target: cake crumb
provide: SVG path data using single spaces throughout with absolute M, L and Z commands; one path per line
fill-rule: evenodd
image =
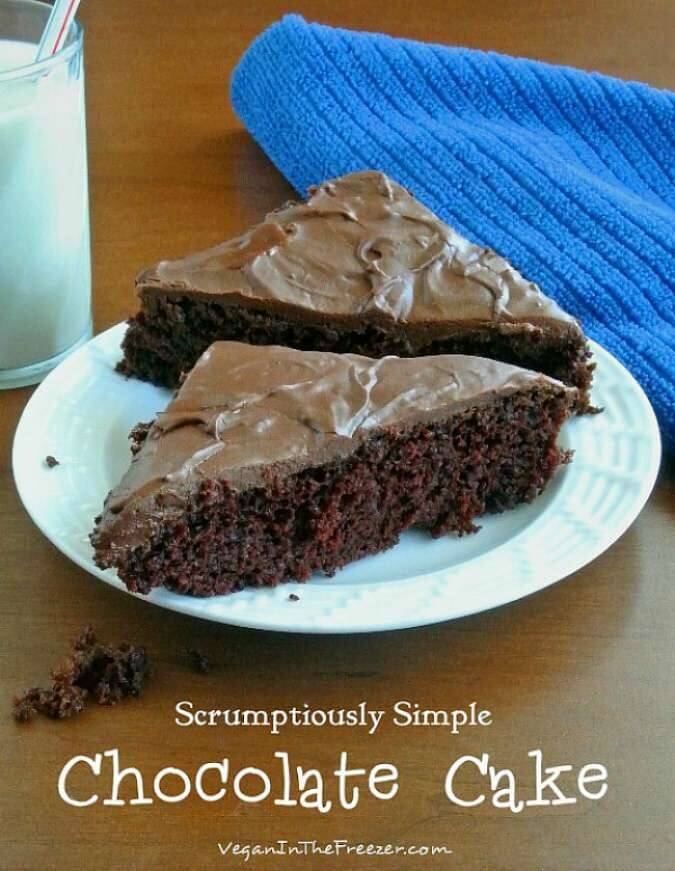
M 194 649 L 188 649 L 186 651 L 191 669 L 195 672 L 205 674 L 209 673 L 212 668 L 212 663 L 209 657 L 198 650 Z
M 296 602 L 300 600 L 299 596 L 293 593 L 289 594 L 288 599 L 289 601 Z
M 55 457 L 51 455 L 47 455 L 44 462 L 50 469 L 61 464 Z
M 15 719 L 20 722 L 25 722 L 31 719 L 36 714 L 41 703 L 41 697 L 42 691 L 36 687 L 31 687 L 15 697 L 13 701 L 13 715 Z
M 63 663 L 52 671 L 52 685 L 48 688 L 31 687 L 15 697 L 13 703 L 13 715 L 17 722 L 25 722 L 33 718 L 38 713 L 53 719 L 65 719 L 80 713 L 84 708 L 88 699 L 93 698 L 98 704 L 110 706 L 129 696 L 139 696 L 145 680 L 150 675 L 150 664 L 145 648 L 124 642 L 116 646 L 99 644 L 91 627 L 86 625 L 72 641 L 69 655 Z
M 147 437 L 152 424 L 149 422 L 140 422 L 130 432 L 128 437 L 131 442 L 131 452 L 134 456 L 140 451 Z

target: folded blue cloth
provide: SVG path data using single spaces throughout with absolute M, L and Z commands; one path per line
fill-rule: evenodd
M 621 359 L 647 392 L 658 415 L 666 444 L 675 447 L 675 94 L 639 84 L 524 59 L 329 28 L 291 14 L 269 28 L 252 43 L 233 73 L 231 92 L 233 106 L 247 128 L 288 180 L 304 195 L 308 186 L 353 170 L 373 168 L 386 172 L 472 240 L 495 249 L 581 321 L 587 333 Z

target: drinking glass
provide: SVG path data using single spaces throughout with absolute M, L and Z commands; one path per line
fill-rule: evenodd
M 91 277 L 83 62 L 83 31 L 75 22 L 62 49 L 44 62 L 35 63 L 37 47 L 52 7 L 35 0 L 0 0 L 0 389 L 36 383 L 74 349 L 91 337 Z

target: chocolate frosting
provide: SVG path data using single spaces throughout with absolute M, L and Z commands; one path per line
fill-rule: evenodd
M 306 203 L 288 204 L 236 239 L 178 261 L 163 261 L 140 275 L 137 282 L 140 294 L 188 292 L 229 302 L 289 311 L 308 319 L 336 319 L 362 325 L 365 320 L 391 325 L 418 327 L 497 325 L 511 331 L 514 325 L 525 331 L 537 326 L 556 332 L 581 332 L 578 323 L 495 252 L 472 243 L 438 218 L 398 184 L 376 171 L 353 173 L 313 188 Z
M 543 375 L 488 359 L 456 355 L 409 358 L 387 357 L 377 360 L 357 355 L 299 351 L 284 347 L 217 342 L 203 354 L 164 413 L 159 414 L 121 483 L 109 494 L 95 538 L 97 549 L 129 548 L 144 542 L 167 514 L 180 513 L 190 495 L 208 478 L 226 482 L 237 492 L 266 483 L 271 475 L 282 476 L 353 453 L 364 438 L 381 429 L 448 418 L 454 412 L 488 403 L 495 397 L 538 386 L 572 395 L 576 391 Z

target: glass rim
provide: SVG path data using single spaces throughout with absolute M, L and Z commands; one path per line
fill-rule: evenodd
M 33 62 L 8 70 L 0 71 L 0 84 L 4 82 L 24 78 L 28 78 L 46 73 L 78 53 L 82 48 L 84 32 L 82 25 L 74 18 L 70 26 L 70 34 L 64 46 L 53 55 L 39 62 Z M 0 0 L 0 8 L 12 6 L 41 7 L 51 11 L 50 4 L 37 0 Z M 6 38 L 0 32 L 0 41 Z

